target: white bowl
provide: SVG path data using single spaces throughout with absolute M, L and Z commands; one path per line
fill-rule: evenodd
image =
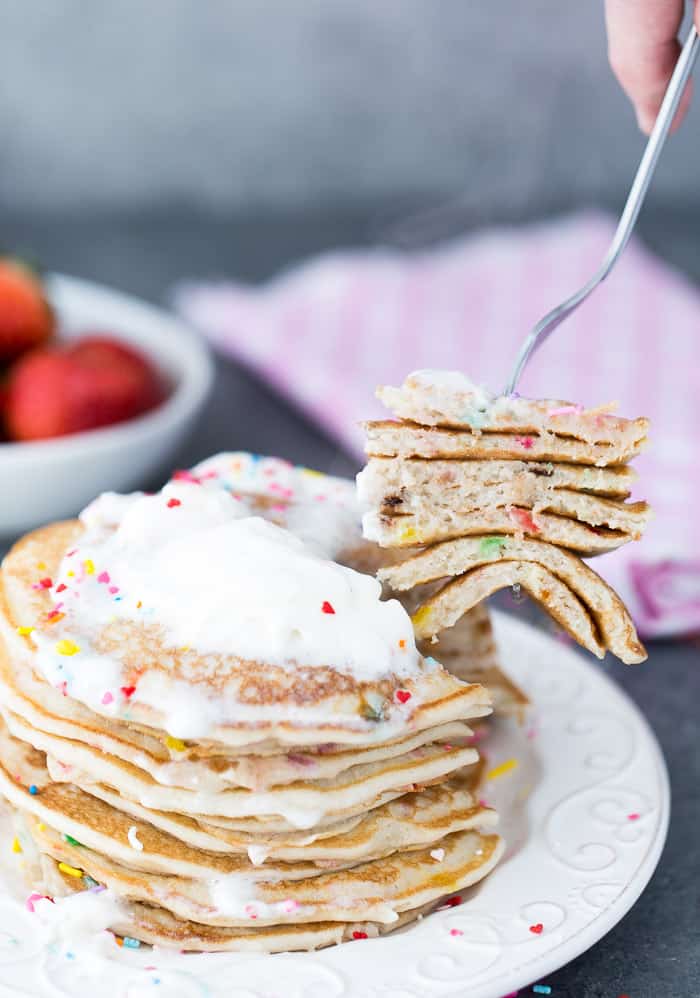
M 169 465 L 202 406 L 212 385 L 213 367 L 206 345 L 172 315 L 131 297 L 89 282 L 54 274 L 47 279 L 47 293 L 58 314 L 62 339 L 69 339 L 89 331 L 109 333 L 142 349 L 155 363 L 171 385 L 171 393 L 161 405 L 141 417 L 109 427 L 44 441 L 0 444 L 0 535 L 7 537 L 46 522 L 73 516 L 99 493 L 109 490 L 129 492 Z

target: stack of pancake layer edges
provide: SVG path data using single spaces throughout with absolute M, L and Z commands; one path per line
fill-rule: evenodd
M 402 387 L 382 387 L 376 394 L 397 419 L 366 423 L 368 464 L 358 478 L 359 495 L 369 510 L 363 520 L 365 536 L 384 547 L 403 550 L 405 556 L 379 571 L 379 577 L 391 591 L 417 591 L 413 616 L 417 639 L 429 642 L 496 590 L 512 586 L 526 591 L 581 645 L 601 659 L 608 650 L 626 663 L 637 663 L 647 658 L 622 599 L 581 557 L 604 554 L 641 537 L 651 512 L 645 502 L 628 502 L 635 475 L 628 463 L 645 445 L 648 420 L 618 418 L 607 405 L 589 411 L 567 402 L 491 396 L 459 373 L 422 371 L 409 376 Z

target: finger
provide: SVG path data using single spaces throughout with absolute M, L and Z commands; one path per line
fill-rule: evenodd
M 606 0 L 606 16 L 610 64 L 621 85 L 632 101 L 640 128 L 647 133 L 651 131 L 680 50 L 677 36 L 683 15 L 683 0 Z M 674 123 L 674 128 L 681 121 L 691 95 L 686 90 Z

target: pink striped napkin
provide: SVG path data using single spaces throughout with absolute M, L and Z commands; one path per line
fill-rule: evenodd
M 407 373 L 421 367 L 459 369 L 492 388 L 503 385 L 523 336 L 538 318 L 593 274 L 614 231 L 610 219 L 586 215 L 519 229 L 491 230 L 427 251 L 409 253 L 385 250 L 331 252 L 296 267 L 259 287 L 230 283 L 182 285 L 175 294 L 179 310 L 223 351 L 240 360 L 303 409 L 358 458 L 363 454 L 360 421 L 383 412 L 372 394 L 377 383 L 399 384 Z M 700 383 L 697 360 L 700 337 L 700 294 L 687 280 L 633 241 L 611 279 L 553 336 L 525 373 L 519 388 L 524 395 L 559 397 L 592 406 L 619 399 L 621 415 L 648 415 L 652 420 L 652 446 L 635 462 L 640 475 L 635 497 L 649 499 L 657 512 L 645 538 L 595 563 L 628 602 L 645 636 L 679 634 L 700 629 L 700 520 L 693 508 L 699 489 Z

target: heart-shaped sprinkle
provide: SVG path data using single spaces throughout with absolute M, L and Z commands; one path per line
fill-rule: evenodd
M 181 501 L 178 499 L 173 497 L 168 500 L 167 505 L 168 508 L 173 508 L 181 506 Z
M 322 612 L 326 614 L 335 614 L 335 610 L 332 605 L 329 601 L 324 601 L 322 604 Z
M 529 927 L 529 931 L 534 934 L 539 935 L 543 932 L 544 927 L 542 923 L 537 923 Z
M 110 582 L 110 574 L 106 571 L 102 571 L 97 578 L 98 583 L 105 583 L 105 584 Z
M 121 687 L 121 691 L 125 698 L 130 698 L 135 691 L 136 687 L 134 684 L 130 686 L 125 686 Z
M 56 593 L 60 593 L 66 590 L 68 588 L 67 587 L 64 583 L 60 583 L 56 588 Z
M 108 705 L 112 703 L 114 699 L 112 692 L 106 691 L 101 700 L 103 705 Z
M 465 933 L 461 930 L 456 928 L 452 928 L 450 931 L 450 935 L 454 937 L 463 936 L 464 934 Z
M 352 934 L 352 938 L 356 940 L 367 939 L 368 937 L 367 933 L 360 931 L 354 931 Z
M 399 703 L 404 704 L 411 698 L 411 692 L 404 690 L 397 690 L 395 694 L 395 698 Z

